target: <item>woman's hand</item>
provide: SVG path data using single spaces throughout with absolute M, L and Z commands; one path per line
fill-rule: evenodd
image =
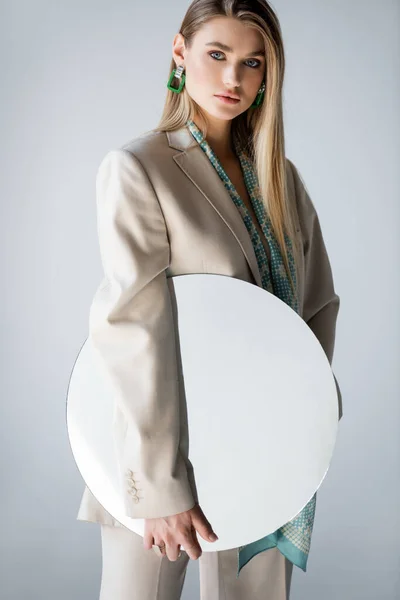
M 161 546 L 165 544 L 162 553 L 168 557 L 170 561 L 176 561 L 180 553 L 180 545 L 182 544 L 185 550 L 191 559 L 196 560 L 201 556 L 202 551 L 197 538 L 196 530 L 205 541 L 216 541 L 218 538 L 213 531 L 212 527 L 206 518 L 200 506 L 196 503 L 192 509 L 178 514 L 166 517 L 150 519 L 145 519 L 144 548 L 148 550 L 152 549 L 153 545 Z M 215 539 L 210 538 L 214 535 Z

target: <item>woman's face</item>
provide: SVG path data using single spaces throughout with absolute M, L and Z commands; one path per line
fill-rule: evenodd
M 174 39 L 173 51 L 174 59 L 178 65 L 183 63 L 185 67 L 185 84 L 187 92 L 196 103 L 211 116 L 228 121 L 234 118 L 248 109 L 255 99 L 264 78 L 265 69 L 264 45 L 262 36 L 256 29 L 246 26 L 237 19 L 221 16 L 212 19 L 203 25 L 193 38 L 191 49 L 184 48 L 184 37 L 177 33 Z M 222 93 L 227 93 L 239 97 L 238 101 L 230 103 L 225 102 L 217 96 Z M 222 48 L 219 44 L 227 46 Z

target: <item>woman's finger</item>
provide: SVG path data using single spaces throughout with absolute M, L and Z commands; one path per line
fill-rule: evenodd
M 173 562 L 177 560 L 179 556 L 180 548 L 180 544 L 176 544 L 174 541 L 173 543 L 167 544 L 166 545 L 166 554 L 169 560 Z
M 149 531 L 145 531 L 143 541 L 144 548 L 147 550 L 150 550 L 154 544 L 154 539 L 153 534 Z

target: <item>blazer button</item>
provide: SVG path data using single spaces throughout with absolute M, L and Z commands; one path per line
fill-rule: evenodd
M 126 469 L 126 476 L 128 487 L 128 492 L 132 497 L 135 503 L 138 503 L 140 499 L 137 495 L 138 489 L 136 486 L 136 482 L 133 476 L 134 472 L 130 469 Z

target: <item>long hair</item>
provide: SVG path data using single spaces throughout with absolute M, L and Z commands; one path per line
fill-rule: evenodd
M 255 167 L 263 203 L 270 220 L 273 234 L 279 246 L 292 290 L 296 291 L 290 271 L 285 236 L 287 235 L 292 244 L 295 262 L 297 262 L 299 247 L 294 225 L 293 210 L 288 201 L 282 98 L 285 62 L 282 34 L 277 16 L 266 0 L 193 0 L 184 17 L 179 31 L 184 38 L 186 48 L 190 48 L 195 34 L 207 21 L 217 16 L 224 16 L 236 18 L 260 32 L 264 42 L 266 62 L 265 81 L 266 87 L 263 102 L 257 107 L 250 108 L 233 119 L 231 124 L 232 134 L 249 154 Z M 168 89 L 161 119 L 154 131 L 169 131 L 183 127 L 187 120 L 199 116 L 199 128 L 205 138 L 207 134 L 207 119 L 201 108 L 189 95 L 184 86 L 180 94 L 174 93 Z M 173 58 L 170 65 L 169 77 L 176 66 Z

